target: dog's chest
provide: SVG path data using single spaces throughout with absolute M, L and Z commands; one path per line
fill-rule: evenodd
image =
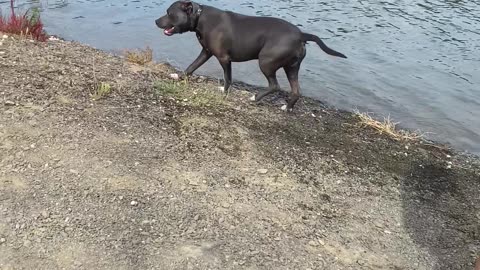
M 196 33 L 196 35 L 197 39 L 200 44 L 205 50 L 210 51 L 207 45 L 206 38 L 199 33 Z
M 197 39 L 202 46 L 203 47 L 205 47 L 206 43 L 205 45 L 205 41 L 202 37 L 201 34 L 197 32 L 196 35 Z

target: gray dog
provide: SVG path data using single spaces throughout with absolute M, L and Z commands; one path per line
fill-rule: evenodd
M 258 59 L 260 68 L 267 79 L 269 84 L 268 89 L 252 97 L 252 101 L 258 102 L 267 95 L 280 90 L 276 75 L 278 69 L 283 68 L 291 85 L 291 94 L 287 104 L 283 109 L 291 112 L 301 93 L 298 78 L 300 66 L 306 54 L 305 44 L 309 41 L 315 41 L 325 53 L 335 56 L 345 58 L 343 54 L 329 48 L 315 35 L 304 33 L 296 26 L 282 19 L 267 17 L 248 16 L 228 11 L 224 11 L 207 5 L 202 5 L 189 1 L 175 1 L 167 10 L 167 14 L 161 17 L 155 21 L 157 26 L 164 30 L 164 34 L 169 36 L 186 32 L 195 32 L 203 49 L 197 59 L 185 70 L 185 74 L 189 76 L 214 55 L 218 60 L 224 71 L 224 90 L 227 94 L 232 81 L 231 62 L 241 62 Z

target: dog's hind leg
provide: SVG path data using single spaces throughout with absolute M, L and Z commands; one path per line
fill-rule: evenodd
M 292 111 L 294 106 L 298 100 L 300 96 L 299 74 L 299 70 L 302 62 L 306 55 L 306 49 L 303 43 L 299 48 L 294 58 L 292 58 L 290 63 L 283 67 L 291 87 L 291 93 L 287 103 L 282 109 L 288 112 Z
M 284 67 L 285 72 L 289 81 L 291 88 L 291 94 L 288 101 L 287 105 L 286 105 L 281 109 L 284 109 L 289 112 L 291 112 L 292 111 L 294 106 L 298 100 L 300 95 L 300 87 L 298 79 L 298 76 L 300 67 L 300 63 L 299 63 L 292 66 L 288 66 Z
M 259 60 L 260 68 L 262 72 L 268 81 L 269 87 L 268 85 L 268 89 L 261 92 L 257 94 L 250 99 L 253 101 L 258 102 L 266 96 L 281 90 L 280 86 L 276 77 L 276 73 L 279 68 L 272 62 L 265 62 L 267 61 Z

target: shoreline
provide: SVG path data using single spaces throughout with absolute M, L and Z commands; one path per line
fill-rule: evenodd
M 453 152 L 457 155 L 462 155 L 471 158 L 480 158 L 480 153 L 476 153 L 466 149 L 460 149 L 454 146 L 447 138 L 443 139 L 426 138 L 423 134 L 420 139 L 425 143 L 435 145 Z M 303 99 L 312 104 L 315 104 L 322 109 L 326 109 L 339 112 L 340 113 L 345 113 L 353 115 L 357 115 L 354 109 L 341 109 L 331 104 L 328 104 L 320 100 L 305 96 L 301 94 L 299 102 Z M 265 90 L 267 87 L 251 84 L 242 81 L 232 80 L 232 89 L 247 91 L 252 93 L 261 90 Z M 193 79 L 203 78 L 205 81 L 213 83 L 223 84 L 223 79 L 203 74 L 193 74 Z M 154 62 L 153 63 L 164 65 L 171 69 L 172 73 L 182 74 L 183 70 L 180 68 L 173 65 L 168 62 Z M 281 92 L 267 99 L 270 103 L 272 100 L 283 99 L 288 97 L 289 92 L 282 88 Z M 400 121 L 397 126 L 398 131 L 413 132 L 424 134 L 422 130 L 414 130 L 409 128 L 405 128 Z M 93 48 L 123 58 L 125 58 L 120 51 L 112 50 L 102 50 L 91 46 Z M 64 42 L 72 42 L 82 44 L 82 42 L 74 40 L 69 40 L 57 35 L 51 35 L 49 36 Z M 377 115 L 371 119 L 380 122 L 381 124 L 380 117 L 386 119 L 386 115 Z M 367 113 L 369 112 L 364 112 L 358 111 L 358 113 Z
M 480 214 L 480 159 L 475 155 L 428 141 L 397 141 L 368 127 L 361 126 L 354 113 L 337 109 L 302 95 L 292 114 L 282 112 L 278 103 L 288 92 L 282 92 L 255 106 L 247 100 L 258 87 L 236 81 L 227 99 L 217 90 L 219 79 L 195 75 L 187 82 L 168 79 L 175 67 L 160 63 L 138 65 L 129 63 L 122 57 L 71 41 L 53 41 L 38 43 L 16 38 L 7 38 L 0 47 L 0 72 L 4 75 L 0 92 L 0 252 L 0 268 L 44 266 L 49 269 L 69 268 L 114 269 L 317 269 L 471 269 L 480 253 L 480 237 L 478 223 Z

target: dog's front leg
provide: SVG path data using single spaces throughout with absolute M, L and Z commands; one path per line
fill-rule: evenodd
M 197 58 L 189 65 L 185 71 L 185 75 L 188 76 L 190 76 L 196 70 L 211 58 L 212 54 L 208 51 L 206 49 L 202 49 L 202 50 Z

